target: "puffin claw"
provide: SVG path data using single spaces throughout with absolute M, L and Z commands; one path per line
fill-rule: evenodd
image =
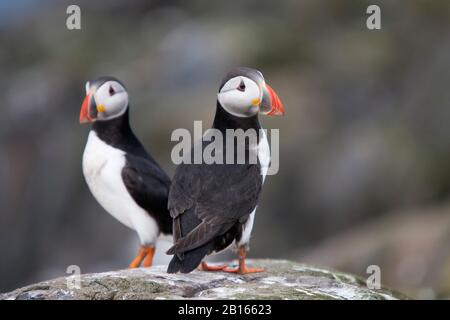
M 199 265 L 199 270 L 208 272 L 221 271 L 227 268 L 227 265 L 209 265 L 205 262 L 202 262 L 200 266 Z
M 238 267 L 232 268 L 226 267 L 228 268 L 223 269 L 223 272 L 240 274 L 243 275 L 243 274 L 258 273 L 263 272 L 266 270 L 263 268 L 254 268 L 246 267 L 246 266 L 242 268 Z

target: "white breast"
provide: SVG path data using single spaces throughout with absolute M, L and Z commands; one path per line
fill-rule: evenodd
M 267 137 L 264 130 L 261 130 L 262 136 L 260 141 L 258 145 L 258 158 L 260 162 L 261 168 L 261 174 L 263 179 L 263 183 L 264 183 L 267 172 L 270 165 L 270 160 L 271 160 L 269 143 L 268 142 Z
M 258 157 L 261 167 L 261 173 L 263 182 L 264 184 L 265 179 L 270 163 L 270 149 L 268 141 L 265 133 L 262 129 L 262 136 L 260 141 L 258 145 Z M 256 211 L 256 206 L 255 208 L 244 225 L 242 235 L 240 241 L 235 245 L 240 246 L 246 246 L 248 250 L 252 230 L 254 222 L 255 213 Z
M 93 195 L 103 208 L 123 224 L 132 229 L 136 230 L 143 245 L 150 245 L 155 243 L 159 233 L 158 227 L 155 221 L 145 210 L 138 206 L 127 190 L 121 175 L 122 170 L 126 163 L 125 152 L 110 146 L 101 140 L 93 130 L 89 133 L 88 141 L 83 156 L 83 172 L 87 183 Z

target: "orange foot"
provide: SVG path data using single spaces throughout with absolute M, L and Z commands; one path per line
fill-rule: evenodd
M 141 264 L 144 259 L 144 267 L 148 267 L 152 265 L 154 253 L 155 251 L 155 247 L 149 246 L 141 246 L 139 250 L 138 254 L 130 264 L 128 268 L 136 268 L 140 267 Z
M 251 268 L 246 266 L 242 267 L 238 266 L 240 267 L 230 268 L 226 267 L 228 268 L 223 269 L 224 272 L 231 273 L 243 274 L 256 273 L 263 272 L 266 270 L 262 268 Z
M 262 268 L 251 268 L 246 266 L 246 261 L 245 263 L 246 255 L 246 251 L 245 246 L 241 246 L 238 251 L 239 263 L 238 267 L 234 268 L 228 268 L 228 267 L 223 269 L 224 272 L 232 273 L 245 274 L 262 272 L 266 271 Z
M 143 263 L 143 266 L 146 267 L 151 267 L 153 263 L 153 259 L 155 251 L 155 247 L 149 247 L 147 253 L 146 257 Z
M 199 269 L 202 271 L 211 271 L 209 272 L 217 271 L 221 271 L 228 267 L 226 266 L 228 265 L 209 265 L 205 262 L 202 262 Z

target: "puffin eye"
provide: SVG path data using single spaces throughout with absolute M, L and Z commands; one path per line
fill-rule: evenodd
M 244 92 L 246 88 L 245 84 L 243 80 L 242 79 L 237 89 L 242 92 Z
M 115 94 L 115 91 L 111 85 L 109 88 L 109 95 L 111 96 Z

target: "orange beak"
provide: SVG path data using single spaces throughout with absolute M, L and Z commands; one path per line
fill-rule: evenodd
M 280 99 L 275 91 L 267 84 L 265 86 L 270 98 L 270 109 L 266 114 L 270 116 L 280 115 L 284 115 L 285 113 L 283 105 Z
M 87 94 L 82 104 L 81 110 L 80 113 L 80 123 L 84 123 L 93 122 L 93 119 L 90 117 L 89 112 L 89 107 L 91 96 L 92 94 L 90 93 L 88 94 Z

